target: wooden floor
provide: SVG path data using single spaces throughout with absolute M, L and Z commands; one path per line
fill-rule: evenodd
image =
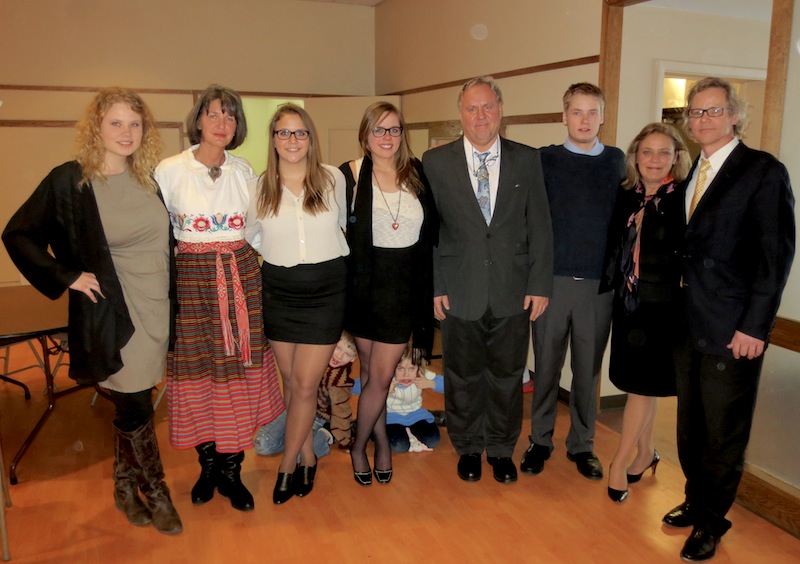
M 219 495 L 206 505 L 192 506 L 188 495 L 199 471 L 194 450 L 176 450 L 169 446 L 165 404 L 157 412 L 157 429 L 170 488 L 184 524 L 184 533 L 173 537 L 158 534 L 152 527 L 134 528 L 112 505 L 112 405 L 103 399 L 90 408 L 91 390 L 82 390 L 60 399 L 46 426 L 17 468 L 20 484 L 11 487 L 12 507 L 6 510 L 13 562 L 147 563 L 349 562 L 675 562 L 688 531 L 664 528 L 659 521 L 664 513 L 682 501 L 683 476 L 674 462 L 663 461 L 655 478 L 648 476 L 632 487 L 629 499 L 619 506 L 606 497 L 606 482 L 585 480 L 565 458 L 566 410 L 560 405 L 555 437 L 557 446 L 543 473 L 534 477 L 521 475 L 517 484 L 501 485 L 492 480 L 490 468 L 484 463 L 484 478 L 478 483 L 464 483 L 455 476 L 457 457 L 446 436 L 433 452 L 397 455 L 394 459 L 395 476 L 390 485 L 358 486 L 353 480 L 348 455 L 337 450 L 320 461 L 316 486 L 311 496 L 274 507 L 270 498 L 279 460 L 247 452 L 242 478 L 257 499 L 255 512 L 238 513 Z M 736 505 L 727 516 L 735 523 L 721 544 L 715 563 L 800 562 L 800 541 Z M 7 465 L 44 408 L 42 373 L 32 369 L 20 376 L 32 387 L 33 399 L 25 402 L 20 388 L 0 382 L 0 426 Z M 616 448 L 617 434 L 601 422 L 597 427 L 596 451 L 606 466 Z M 12 364 L 23 365 L 32 360 L 25 344 L 12 351 Z M 518 462 L 527 445 L 527 419 L 514 458 Z M 430 408 L 441 407 L 441 395 L 426 396 Z M 57 379 L 62 388 L 71 385 L 62 372 Z

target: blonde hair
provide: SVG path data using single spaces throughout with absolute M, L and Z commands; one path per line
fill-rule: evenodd
M 357 349 L 354 338 L 347 330 L 343 330 L 340 339 L 343 343 L 354 351 L 357 356 Z
M 636 157 L 641 142 L 648 136 L 654 133 L 662 134 L 670 138 L 677 158 L 670 171 L 671 175 L 676 182 L 682 182 L 687 176 L 691 165 L 691 161 L 687 147 L 677 130 L 668 124 L 656 122 L 645 126 L 630 144 L 626 156 L 626 178 L 622 184 L 623 188 L 628 189 L 636 186 L 640 183 L 641 178 L 636 161 Z
M 262 218 L 269 214 L 275 216 L 279 212 L 281 197 L 281 184 L 279 164 L 279 157 L 275 144 L 276 123 L 286 114 L 295 114 L 300 118 L 309 134 L 308 141 L 309 145 L 306 161 L 306 172 L 304 182 L 304 198 L 303 209 L 312 215 L 329 210 L 325 194 L 327 190 L 332 190 L 335 181 L 331 173 L 322 166 L 321 151 L 319 145 L 316 129 L 310 116 L 303 108 L 291 103 L 287 103 L 279 107 L 271 119 L 268 134 L 268 159 L 267 168 L 260 178 L 257 200 L 258 217 Z
M 572 97 L 576 94 L 581 94 L 589 96 L 593 96 L 598 100 L 600 107 L 600 113 L 603 114 L 605 107 L 605 98 L 601 89 L 596 85 L 589 83 L 583 82 L 570 85 L 562 97 L 563 106 L 565 112 L 568 111 Z
M 128 172 L 140 186 L 148 192 L 155 193 L 158 188 L 152 176 L 153 171 L 158 162 L 162 144 L 152 113 L 139 95 L 132 90 L 118 87 L 101 89 L 86 109 L 84 115 L 77 125 L 76 146 L 77 144 L 76 159 L 82 170 L 82 176 L 79 186 L 86 186 L 94 179 L 105 179 L 103 172 L 105 153 L 104 143 L 100 133 L 100 126 L 107 112 L 115 103 L 123 103 L 142 118 L 142 144 L 132 155 L 127 157 Z
M 363 154 L 371 158 L 368 141 L 372 131 L 386 116 L 393 114 L 397 116 L 402 132 L 400 138 L 400 145 L 394 157 L 397 182 L 399 186 L 405 186 L 414 196 L 419 196 L 424 190 L 424 186 L 414 163 L 414 157 L 410 149 L 410 144 L 405 122 L 398 108 L 389 102 L 378 101 L 372 104 L 366 109 L 359 127 L 358 138 Z
M 738 116 L 738 121 L 733 126 L 733 132 L 735 136 L 741 138 L 744 132 L 746 124 L 746 106 L 739 97 L 737 92 L 733 87 L 731 83 L 726 80 L 716 77 L 706 77 L 693 85 L 690 90 L 687 96 L 687 103 L 684 109 L 684 130 L 691 135 L 689 127 L 689 118 L 688 114 L 693 98 L 702 91 L 712 88 L 720 88 L 725 91 L 727 103 L 726 110 L 730 113 Z

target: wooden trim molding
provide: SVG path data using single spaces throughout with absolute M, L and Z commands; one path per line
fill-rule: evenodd
M 788 532 L 795 537 L 800 538 L 800 497 L 777 487 L 753 473 L 745 470 L 739 485 L 736 498 L 737 502 L 742 506 Z
M 778 317 L 773 328 L 770 338 L 770 344 L 776 346 L 790 350 L 794 352 L 800 352 L 800 322 L 784 318 Z
M 500 79 L 544 72 L 577 66 L 592 64 L 600 62 L 601 58 L 599 54 L 590 56 L 572 59 L 506 71 L 500 71 L 486 74 L 498 80 Z M 451 81 L 389 93 L 385 95 L 406 95 L 437 90 L 454 87 L 459 87 L 474 77 L 469 77 Z
M 777 156 L 780 151 L 781 138 L 784 109 L 789 53 L 792 40 L 792 27 L 794 0 L 773 0 L 769 50 L 765 91 L 764 108 L 761 137 L 761 149 Z
M 99 92 L 103 87 L 83 86 L 52 86 L 30 85 L 18 85 L 0 84 L 0 90 L 34 91 L 49 92 Z M 242 96 L 280 98 L 293 98 L 297 99 L 310 98 L 342 97 L 342 95 L 336 94 L 322 94 L 300 93 L 245 91 L 236 90 Z M 139 88 L 133 87 L 129 87 L 139 94 L 191 95 L 195 101 L 203 90 L 179 89 Z
M 54 128 L 71 128 L 76 126 L 77 121 L 73 120 L 0 120 L 0 127 L 31 127 Z M 163 121 L 157 121 L 155 124 L 157 128 L 168 128 L 183 129 L 183 122 Z

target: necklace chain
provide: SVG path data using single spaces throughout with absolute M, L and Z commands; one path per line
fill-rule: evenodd
M 400 204 L 402 193 L 402 189 L 398 189 L 398 198 L 397 209 L 396 214 L 392 214 L 390 207 L 383 191 L 380 186 L 377 176 L 373 170 L 373 177 L 377 186 L 379 192 L 393 221 L 392 228 L 396 231 L 399 227 L 399 218 Z

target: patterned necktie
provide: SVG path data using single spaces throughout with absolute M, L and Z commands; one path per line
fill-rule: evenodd
M 707 173 L 710 167 L 710 162 L 702 156 L 695 188 L 690 205 L 687 219 L 690 219 L 694 212 L 706 189 L 706 185 Z
M 482 153 L 474 152 L 474 155 L 479 159 L 480 163 L 478 168 L 475 173 L 478 180 L 477 199 L 487 225 L 489 225 L 491 220 L 490 185 L 489 180 L 489 174 L 486 161 L 490 153 L 486 152 Z

